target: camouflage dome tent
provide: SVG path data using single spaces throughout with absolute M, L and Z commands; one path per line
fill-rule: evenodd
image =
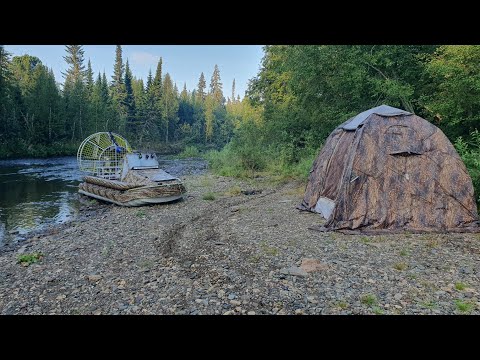
M 478 231 L 478 217 L 472 182 L 464 164 L 451 143 L 440 129 L 416 115 L 384 104 L 361 113 L 337 127 L 330 135 L 312 167 L 303 202 L 297 208 L 322 214 L 327 220 L 325 226 L 317 229 L 324 231 L 331 230 L 343 230 L 347 232 L 396 232 L 404 230 L 415 232 L 451 232 Z

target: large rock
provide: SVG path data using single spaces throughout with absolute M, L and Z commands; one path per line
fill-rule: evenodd
M 88 281 L 93 282 L 91 283 L 95 283 L 102 279 L 102 276 L 101 275 L 93 274 L 91 275 L 89 275 L 86 277 Z
M 287 275 L 300 276 L 306 276 L 308 275 L 306 271 L 298 267 L 292 266 L 292 267 L 280 269 L 280 273 L 283 274 Z

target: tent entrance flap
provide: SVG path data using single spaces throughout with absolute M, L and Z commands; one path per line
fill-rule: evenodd
M 316 205 L 314 209 L 315 212 L 319 213 L 326 219 L 328 219 L 332 213 L 335 206 L 335 202 L 332 200 L 328 198 L 324 197 L 319 197 L 319 198 Z

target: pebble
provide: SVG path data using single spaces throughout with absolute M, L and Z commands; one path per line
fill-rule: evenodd
M 377 247 L 366 246 L 361 235 L 346 235 L 334 232 L 322 233 L 307 229 L 313 224 L 323 224 L 317 214 L 298 212 L 294 208 L 301 200 L 301 195 L 288 194 L 293 184 L 268 185 L 255 183 L 258 179 L 250 179 L 251 185 L 236 179 L 208 176 L 204 178 L 186 176 L 190 197 L 181 202 L 137 208 L 129 208 L 98 204 L 87 210 L 93 215 L 73 226 L 67 225 L 55 234 L 47 234 L 32 243 L 32 252 L 37 251 L 47 255 L 42 262 L 25 268 L 19 265 L 16 259 L 24 243 L 0 252 L 0 314 L 166 314 L 278 314 L 358 314 L 373 313 L 372 307 L 361 302 L 362 296 L 375 295 L 379 306 L 385 314 L 456 314 L 455 299 L 461 299 L 477 304 L 470 313 L 480 315 L 480 295 L 478 255 L 480 248 L 475 234 L 435 235 L 440 239 L 434 255 L 423 237 L 431 235 L 383 235 L 369 238 Z M 222 196 L 231 188 L 237 185 L 241 188 L 264 188 L 260 196 Z M 210 202 L 202 200 L 206 185 L 200 185 L 202 181 L 209 182 L 209 190 L 218 195 L 217 200 Z M 402 262 L 409 265 L 404 271 L 395 270 L 393 264 Z M 454 288 L 458 281 L 469 286 L 460 292 Z M 421 305 L 429 302 L 436 304 L 434 310 Z M 144 211 L 147 216 L 137 217 L 137 211 Z M 241 207 L 241 211 L 230 212 L 234 206 Z M 399 255 L 404 248 L 409 256 Z M 290 200 L 279 207 L 278 201 Z

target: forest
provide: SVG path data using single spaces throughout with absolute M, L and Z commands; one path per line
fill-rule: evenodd
M 43 65 L 41 59 L 27 55 L 12 57 L 1 45 L 0 50 L 0 158 L 24 156 L 45 156 L 74 154 L 80 142 L 90 134 L 99 131 L 113 131 L 127 137 L 135 147 L 148 147 L 164 153 L 173 153 L 181 151 L 187 145 L 195 144 L 204 148 L 220 148 L 227 143 L 233 134 L 235 115 L 242 106 L 239 96 L 235 97 L 235 82 L 233 82 L 231 97 L 224 98 L 219 68 L 216 64 L 208 88 L 204 73 L 199 74 L 198 87 L 192 91 L 187 91 L 185 84 L 180 92 L 170 73 L 162 74 L 162 57 L 158 62 L 155 73 L 150 72 L 145 85 L 142 79 L 137 79 L 131 72 L 128 61 L 122 58 L 122 46 L 116 46 L 114 73 L 109 80 L 105 73 L 93 74 L 91 60 L 86 63 L 82 45 L 67 45 L 64 58 L 68 66 L 62 87 L 56 80 L 52 70 Z
M 163 153 L 178 153 L 182 156 L 204 156 L 209 159 L 212 169 L 219 174 L 233 176 L 251 176 L 260 172 L 267 172 L 281 176 L 306 178 L 312 163 L 327 136 L 338 125 L 357 113 L 381 104 L 386 104 L 413 112 L 438 126 L 455 145 L 472 175 L 477 195 L 480 188 L 480 135 L 478 131 L 480 120 L 480 45 L 264 45 L 264 54 L 259 73 L 251 79 L 243 100 L 235 92 L 235 82 L 226 97 L 218 66 L 214 70 L 208 88 L 204 73 L 200 74 L 197 87 L 190 91 L 184 85 L 180 92 L 171 74 L 162 74 L 162 58 L 158 63 L 155 73 L 149 75 L 146 84 L 132 74 L 127 60 L 122 59 L 122 46 L 116 47 L 114 73 L 110 80 L 105 74 L 93 74 L 90 61 L 85 64 L 83 48 L 79 45 L 68 45 L 64 57 L 69 66 L 62 87 L 39 58 L 27 55 L 13 57 L 0 45 L 0 158 L 19 156 L 49 156 L 63 154 L 74 154 L 81 140 L 95 131 L 114 131 L 124 135 L 137 147 L 148 147 Z

